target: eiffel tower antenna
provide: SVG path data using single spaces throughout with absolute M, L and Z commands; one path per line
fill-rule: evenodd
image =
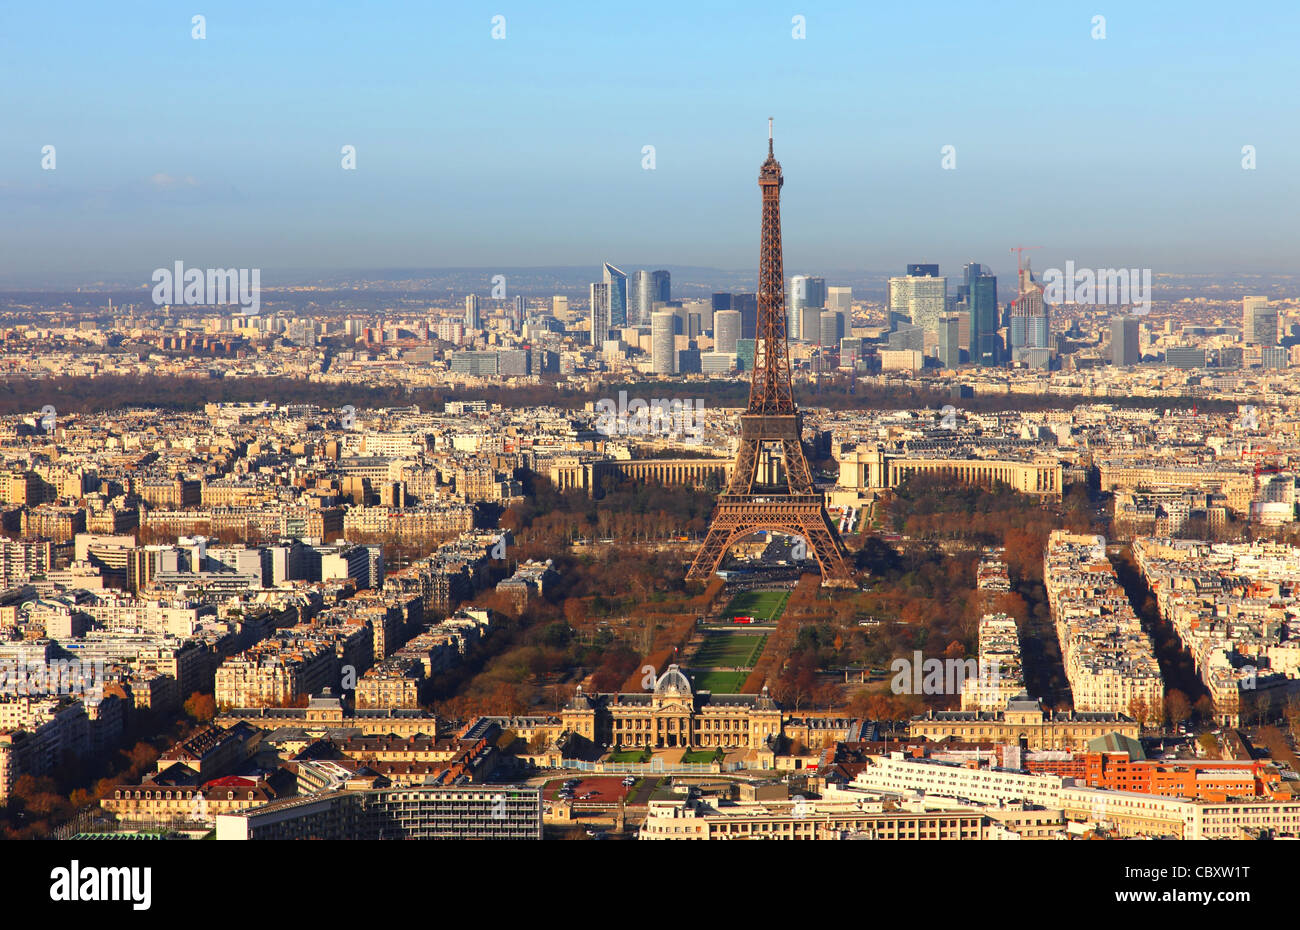
M 826 512 L 822 495 L 814 487 L 802 444 L 801 417 L 794 402 L 787 340 L 780 207 L 783 174 L 773 152 L 772 122 L 769 117 L 769 154 L 761 167 L 758 181 L 762 195 L 761 234 L 755 355 L 748 409 L 741 417 L 740 445 L 730 482 L 719 498 L 708 533 L 686 577 L 704 582 L 718 570 L 729 547 L 741 538 L 766 530 L 803 538 L 820 567 L 824 586 L 853 586 L 854 582 L 842 544 Z

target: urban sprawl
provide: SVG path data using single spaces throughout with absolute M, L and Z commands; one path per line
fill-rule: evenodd
M 312 289 L 263 289 L 257 313 L 137 301 L 94 310 L 11 299 L 0 314 L 0 382 L 28 405 L 0 416 L 0 803 L 7 835 L 175 835 L 223 839 L 352 838 L 973 839 L 1300 837 L 1296 738 L 1300 722 L 1300 301 L 1256 296 L 1161 300 L 1159 279 L 1149 307 L 1057 303 L 1023 261 L 1009 299 L 987 267 L 969 263 L 954 282 L 922 263 L 888 279 L 882 300 L 804 274 L 788 279 L 783 324 L 814 487 L 855 575 L 849 588 L 826 588 L 803 540 L 764 530 L 727 545 L 725 566 L 704 585 L 684 578 L 736 466 L 761 320 L 754 292 L 674 298 L 669 271 L 625 272 L 606 262 L 586 292 L 544 297 L 480 293 L 381 311 L 319 312 L 303 305 Z M 96 403 L 103 393 L 157 379 L 191 387 L 168 403 Z M 781 479 L 788 459 L 777 443 L 753 465 L 762 481 Z M 904 581 L 934 564 L 949 595 Z M 995 522 L 1010 500 L 1027 523 Z M 267 396 L 220 399 L 252 383 Z

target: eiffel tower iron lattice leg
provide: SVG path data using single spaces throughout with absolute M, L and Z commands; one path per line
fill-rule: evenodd
M 806 540 L 809 551 L 819 564 L 824 584 L 832 586 L 853 586 L 852 574 L 837 535 L 825 510 L 820 496 L 775 496 L 758 502 L 747 496 L 734 497 L 725 494 L 719 502 L 705 539 L 687 575 L 687 579 L 705 581 L 717 571 L 729 547 L 738 540 L 762 529 L 800 537 Z

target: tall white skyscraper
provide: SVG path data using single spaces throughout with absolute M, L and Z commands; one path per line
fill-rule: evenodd
M 664 270 L 649 271 L 639 270 L 633 274 L 630 284 L 628 296 L 628 315 L 627 326 L 649 326 L 655 302 L 667 303 L 670 299 L 670 273 Z
M 652 312 L 651 327 L 652 371 L 657 374 L 674 374 L 676 370 L 676 357 L 675 342 L 677 315 L 671 309 Z
M 645 324 L 652 309 L 653 300 L 651 296 L 651 273 L 645 270 L 638 270 L 633 273 L 629 284 L 628 301 L 628 326 L 640 326 Z
M 665 270 L 648 271 L 640 270 L 633 273 L 628 294 L 628 313 L 627 326 L 649 326 L 655 302 L 666 303 L 670 301 L 671 279 L 670 273 Z
M 737 343 L 741 336 L 742 319 L 740 312 L 735 310 L 720 310 L 713 314 L 713 328 L 715 348 L 715 352 L 734 354 L 737 350 Z
M 466 297 L 465 302 L 465 313 L 464 324 L 467 331 L 477 331 L 481 329 L 481 320 L 478 296 L 471 294 Z
M 815 342 L 819 336 L 816 324 L 811 332 L 805 330 L 802 324 L 804 319 L 803 310 L 808 308 L 820 311 L 825 306 L 827 297 L 826 288 L 824 279 L 803 275 L 796 275 L 791 278 L 788 300 L 788 339 L 810 339 Z

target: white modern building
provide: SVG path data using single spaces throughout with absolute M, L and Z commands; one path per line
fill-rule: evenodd
M 652 371 L 656 374 L 674 374 L 676 370 L 676 352 L 675 347 L 676 313 L 670 310 L 659 310 L 651 314 L 651 323 Z

